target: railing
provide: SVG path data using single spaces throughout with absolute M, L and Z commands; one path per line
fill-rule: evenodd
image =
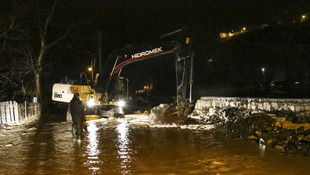
M 24 101 L 26 102 L 19 104 L 17 102 L 13 101 L 7 101 L 5 102 L 0 102 L 0 125 L 18 125 L 26 123 L 33 120 L 39 114 L 39 110 L 38 103 L 28 102 Z

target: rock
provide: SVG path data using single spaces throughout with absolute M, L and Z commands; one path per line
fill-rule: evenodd
M 134 110 L 133 114 L 139 114 L 143 113 L 139 110 L 135 111 Z
M 310 134 L 306 136 L 302 139 L 302 140 L 310 143 Z
M 271 104 L 268 102 L 264 102 L 263 105 L 264 110 L 269 111 L 271 111 Z
M 259 103 L 258 106 L 259 111 L 260 110 L 264 110 L 264 107 L 262 103 Z
M 259 138 L 253 135 L 247 137 L 249 138 L 247 139 L 252 140 L 258 140 Z
M 220 166 L 227 165 L 225 163 L 217 161 L 213 161 L 212 163 L 211 161 L 211 165 Z
M 288 109 L 294 112 L 295 112 L 295 108 L 292 104 L 292 106 L 288 106 Z
M 305 155 L 310 156 L 310 144 L 307 142 L 301 142 L 302 150 L 302 151 Z
M 299 140 L 293 138 L 289 140 L 288 141 L 288 146 L 291 146 L 296 148 L 297 144 L 298 146 Z
M 310 129 L 304 131 L 304 135 L 306 136 L 310 134 Z
M 285 149 L 283 146 L 277 145 L 274 147 L 275 150 L 279 152 L 283 152 Z
M 10 143 L 11 144 L 6 144 L 5 147 L 10 147 L 14 145 Z
M 262 136 L 262 132 L 260 131 L 255 131 L 255 135 L 258 137 L 261 137 Z
M 295 123 L 310 123 L 310 115 L 306 114 L 308 113 L 303 112 L 302 113 L 298 113 L 293 117 L 292 122 Z
M 298 135 L 297 138 L 299 141 L 303 139 L 304 137 L 304 135 Z
M 304 126 L 302 126 L 300 127 L 295 130 L 295 134 L 298 135 L 300 135 L 304 133 Z
M 26 130 L 29 131 L 33 131 L 37 129 L 38 128 L 33 127 Z
M 283 123 L 281 122 L 275 122 L 275 127 L 280 128 L 284 127 L 283 126 Z
M 297 150 L 295 149 L 288 149 L 290 150 L 285 150 L 285 153 L 290 154 L 297 154 Z
M 273 102 L 271 102 L 271 106 L 273 110 L 278 110 L 279 107 L 277 103 Z
M 297 150 L 302 150 L 304 148 L 300 145 L 297 145 Z
M 300 112 L 305 110 L 305 107 L 302 105 L 298 106 L 295 107 L 295 112 Z

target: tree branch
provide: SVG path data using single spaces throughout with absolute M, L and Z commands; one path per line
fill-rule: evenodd
M 66 31 L 63 36 L 62 36 L 58 38 L 54 41 L 48 45 L 47 44 L 46 49 L 48 49 L 53 46 L 60 41 L 66 38 L 70 31 L 73 25 L 71 25 Z
M 43 38 L 40 39 L 44 39 L 46 36 L 48 29 L 49 24 L 54 14 L 54 13 L 58 0 L 55 0 L 52 7 L 51 11 L 47 19 L 46 19 L 44 27 Z
M 39 14 L 37 14 L 38 18 L 38 22 L 40 33 L 40 38 L 42 39 L 43 38 L 43 34 L 41 24 L 41 14 L 39 8 L 39 4 L 38 0 L 36 0 L 37 13 Z

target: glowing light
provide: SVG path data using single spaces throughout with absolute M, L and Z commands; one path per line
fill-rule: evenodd
M 88 67 L 88 71 L 91 71 L 89 72 L 93 71 L 93 68 L 92 67 Z
M 229 39 L 230 38 L 244 33 L 247 32 L 247 28 L 245 27 L 243 27 L 240 31 L 236 31 L 236 33 L 233 29 L 231 32 L 225 33 L 221 32 L 220 34 L 220 38 L 223 39 Z
M 186 44 L 189 44 L 190 40 L 190 38 L 188 37 L 186 37 Z
M 122 108 L 123 107 L 125 106 L 126 102 L 124 100 L 120 100 L 118 103 L 118 106 Z
M 118 133 L 118 145 L 119 151 L 118 149 L 119 158 L 122 160 L 119 166 L 122 170 L 121 174 L 128 174 L 128 170 L 125 170 L 129 167 L 130 167 L 131 158 L 130 153 L 132 151 L 129 146 L 130 141 L 128 137 L 129 134 L 128 125 L 126 121 L 121 121 L 121 122 L 117 127 L 116 129 Z
M 266 145 L 265 141 L 261 138 L 259 140 L 259 147 L 261 155 L 264 155 L 266 151 Z
M 87 104 L 89 107 L 93 107 L 95 104 L 95 100 L 92 98 L 88 100 Z
M 88 125 L 87 129 L 89 134 L 88 137 L 89 143 L 87 147 L 88 155 L 91 156 L 91 159 L 95 158 L 92 156 L 95 156 L 99 154 L 99 151 L 97 147 L 98 147 L 97 132 L 98 129 L 95 123 L 91 122 Z
M 98 138 L 97 131 L 98 129 L 95 123 L 89 121 L 87 129 L 88 131 L 88 142 L 89 142 L 87 146 L 87 151 L 88 157 L 87 164 L 89 164 L 90 165 L 89 170 L 92 170 L 92 174 L 96 174 L 96 172 L 100 170 L 100 167 L 97 166 L 100 164 L 100 160 L 99 160 L 98 156 L 100 153 L 100 151 L 98 149 Z
M 301 22 L 303 22 L 307 19 L 307 15 L 302 15 L 301 18 Z

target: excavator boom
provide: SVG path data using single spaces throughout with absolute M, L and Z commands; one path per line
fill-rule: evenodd
M 187 96 L 187 88 L 190 82 L 192 84 L 192 80 L 190 81 L 192 70 L 192 60 L 193 56 L 192 47 L 192 42 L 191 35 L 187 32 L 182 29 L 176 31 L 162 36 L 159 42 L 153 42 L 158 44 L 133 45 L 127 46 L 119 50 L 114 52 L 114 55 L 109 58 L 109 62 L 113 62 L 113 67 L 105 87 L 105 91 L 102 95 L 110 94 L 110 92 L 113 87 L 111 84 L 119 77 L 123 68 L 132 63 L 165 55 L 170 54 L 174 54 L 175 58 L 176 79 L 177 99 L 177 104 L 181 98 L 185 99 Z M 171 37 L 171 35 L 177 35 L 177 37 L 172 37 L 172 40 L 164 40 L 168 37 Z M 102 97 L 101 99 L 107 99 Z

